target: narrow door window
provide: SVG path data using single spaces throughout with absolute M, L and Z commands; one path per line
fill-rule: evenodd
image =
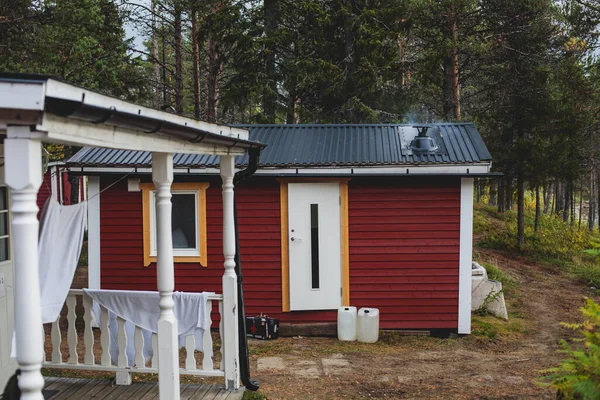
M 9 229 L 8 206 L 7 191 L 6 187 L 0 187 L 0 262 L 5 261 L 9 259 Z
M 312 289 L 320 289 L 319 274 L 319 215 L 318 204 L 310 204 L 311 224 L 311 261 L 312 283 Z

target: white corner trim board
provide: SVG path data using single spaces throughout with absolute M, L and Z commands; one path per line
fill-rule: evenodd
M 101 289 L 101 268 L 100 239 L 100 177 L 91 175 L 88 179 L 88 236 L 88 287 L 91 289 Z
M 473 178 L 461 178 L 460 224 L 460 241 L 459 264 L 459 298 L 458 321 L 458 334 L 471 334 L 471 282 L 473 226 Z

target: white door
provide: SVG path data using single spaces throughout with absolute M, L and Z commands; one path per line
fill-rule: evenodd
M 288 188 L 288 219 L 290 303 L 290 310 L 321 310 L 336 309 L 341 306 L 341 231 L 340 208 L 340 192 L 339 183 L 289 183 Z

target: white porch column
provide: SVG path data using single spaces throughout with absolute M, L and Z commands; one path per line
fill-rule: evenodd
M 224 267 L 224 274 L 222 279 L 223 293 L 223 305 L 224 341 L 223 345 L 224 353 L 223 357 L 226 389 L 231 390 L 238 389 L 240 379 L 239 368 L 238 335 L 239 337 L 237 311 L 237 277 L 235 271 L 235 236 L 234 213 L 234 187 L 233 182 L 235 166 L 234 161 L 234 156 L 220 156 L 220 170 L 223 183 L 222 188 L 223 210 L 223 253 L 225 258 Z
M 90 176 L 88 179 L 88 216 L 87 220 L 88 228 L 88 287 L 91 289 L 100 289 L 101 285 L 101 265 L 100 242 L 100 176 Z
M 159 391 L 160 399 L 167 400 L 178 400 L 180 396 L 179 365 L 177 327 L 177 321 L 173 312 L 174 272 L 172 237 L 172 219 L 171 186 L 173 179 L 173 161 L 172 154 L 154 152 L 152 156 L 152 176 L 155 187 L 155 191 L 157 254 L 157 282 L 160 299 L 160 314 L 158 322 L 158 352 L 159 374 Z
M 22 400 L 44 400 L 41 391 L 44 385 L 44 380 L 40 372 L 41 365 L 43 361 L 43 343 L 38 262 L 38 245 L 37 194 L 42 181 L 42 164 L 41 141 L 33 139 L 14 138 L 22 131 L 29 134 L 29 127 L 8 127 L 8 138 L 4 140 L 5 152 L 5 178 L 7 186 L 11 187 L 13 256 L 15 273 L 14 288 L 15 328 L 17 360 L 21 373 L 19 384 Z

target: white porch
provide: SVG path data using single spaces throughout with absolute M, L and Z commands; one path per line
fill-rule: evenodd
M 42 142 L 48 142 L 79 146 L 96 146 L 120 149 L 153 151 L 152 176 L 156 192 L 156 227 L 157 287 L 160 298 L 158 327 L 152 341 L 155 356 L 146 361 L 140 351 L 135 357 L 136 372 L 159 373 L 159 397 L 163 399 L 179 399 L 181 391 L 179 375 L 184 374 L 222 377 L 226 389 L 233 392 L 240 387 L 238 351 L 237 280 L 234 269 L 235 239 L 233 199 L 234 158 L 249 149 L 263 146 L 249 141 L 246 130 L 205 123 L 121 101 L 48 78 L 0 74 L 0 133 L 4 136 L 5 181 L 10 191 L 11 236 L 14 279 L 14 325 L 18 366 L 21 370 L 19 385 L 23 399 L 43 400 L 44 380 L 40 372 L 41 366 L 117 372 L 117 380 L 126 383 L 131 369 L 124 350 L 115 361 L 108 356 L 108 335 L 103 332 L 101 357 L 96 358 L 93 348 L 93 332 L 91 326 L 91 300 L 81 292 L 71 292 L 67 299 L 69 328 L 67 333 L 68 359 L 64 361 L 59 347 L 62 340 L 57 324 L 52 330 L 52 353 L 44 354 L 38 258 L 38 228 L 36 196 L 42 181 Z M 223 252 L 225 260 L 221 294 L 210 299 L 220 304 L 221 359 L 218 368 L 214 368 L 212 335 L 204 335 L 205 352 L 201 361 L 194 360 L 193 341 L 186 338 L 185 368 L 181 368 L 177 340 L 177 321 L 173 312 L 174 273 L 171 222 L 171 185 L 173 181 L 173 165 L 172 156 L 174 152 L 221 155 L 220 170 L 223 183 Z M 82 297 L 85 326 L 83 363 L 78 355 L 75 308 L 77 295 Z M 119 334 L 119 348 L 125 348 L 127 337 Z M 137 348 L 143 338 L 136 328 L 135 343 Z M 125 322 L 121 320 L 119 324 L 120 331 Z
M 92 400 L 113 399 L 148 400 L 158 398 L 159 388 L 157 382 L 136 382 L 129 386 L 117 386 L 112 384 L 110 380 L 104 379 L 97 379 L 48 377 L 42 394 L 53 400 Z M 242 391 L 228 391 L 219 385 L 211 384 L 181 384 L 181 399 L 198 400 L 240 400 L 244 396 Z

